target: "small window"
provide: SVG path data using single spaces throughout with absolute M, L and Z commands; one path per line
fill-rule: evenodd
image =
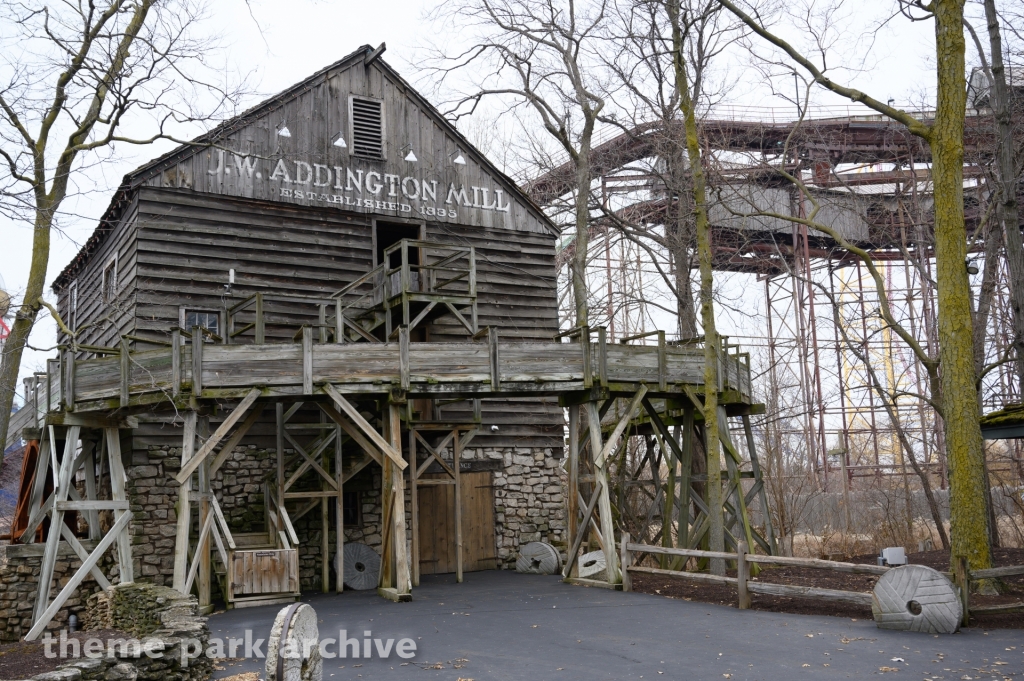
M 352 125 L 352 151 L 353 155 L 369 158 L 378 159 L 384 158 L 384 138 L 383 101 L 357 98 L 353 97 L 350 101 L 350 109 Z
M 192 310 L 184 309 L 181 320 L 183 328 L 186 332 L 191 333 L 193 327 L 198 326 L 211 334 L 218 335 L 220 334 L 219 324 L 220 312 L 203 310 Z M 208 336 L 205 341 L 210 342 L 212 339 Z
M 102 274 L 101 286 L 103 301 L 107 303 L 111 302 L 116 299 L 118 290 L 118 276 L 117 259 L 116 256 L 104 267 Z
M 357 527 L 362 525 L 361 512 L 361 496 L 359 491 L 345 491 L 343 494 L 343 523 L 345 527 Z

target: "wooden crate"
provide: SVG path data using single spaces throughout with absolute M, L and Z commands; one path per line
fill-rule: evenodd
M 296 549 L 254 549 L 232 551 L 230 578 L 230 594 L 232 598 L 259 595 L 282 594 L 294 594 L 299 592 L 298 558 Z

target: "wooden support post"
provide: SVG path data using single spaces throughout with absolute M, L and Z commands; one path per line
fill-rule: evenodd
M 614 526 L 612 518 L 609 491 L 609 482 L 606 461 L 598 461 L 603 453 L 600 417 L 600 406 L 598 402 L 594 401 L 587 404 L 590 435 L 590 447 L 593 458 L 595 480 L 601 483 L 600 494 L 598 501 L 598 509 L 600 516 L 600 524 L 606 563 L 607 580 L 609 584 L 618 584 L 621 580 L 621 574 L 618 563 L 618 558 L 614 542 Z M 647 392 L 644 387 L 637 393 L 642 397 Z
M 125 407 L 129 406 L 130 394 L 131 364 L 129 346 L 127 339 L 123 337 L 120 340 L 120 406 Z
M 402 390 L 407 391 L 410 386 L 410 361 L 409 357 L 410 331 L 408 326 L 403 324 L 399 329 L 399 355 L 400 385 Z
M 63 354 L 65 367 L 64 378 L 64 396 L 65 410 L 70 412 L 74 410 L 75 386 L 75 353 L 70 350 L 66 350 Z
M 255 344 L 260 345 L 265 344 L 265 322 L 263 294 L 260 292 L 255 293 L 255 325 L 254 329 L 255 339 Z
M 690 534 L 689 530 L 693 444 L 694 418 L 694 410 L 692 406 L 688 406 L 684 409 L 680 484 L 680 515 L 678 545 L 683 548 L 690 548 Z
M 192 331 L 192 388 L 191 390 L 193 398 L 199 398 L 202 392 L 202 358 L 204 342 L 201 327 L 197 326 L 193 326 Z
M 344 586 L 344 520 L 343 505 L 344 497 L 343 484 L 344 480 L 343 469 L 342 428 L 336 425 L 335 453 L 335 465 L 334 469 L 337 489 L 336 504 L 336 552 L 335 556 L 336 578 L 336 593 L 342 593 Z
M 172 385 L 172 397 L 178 397 L 181 392 L 182 372 L 182 367 L 181 363 L 182 355 L 182 351 L 181 332 L 179 328 L 174 328 L 171 332 L 171 363 Z
M 285 416 L 283 403 L 277 402 L 275 406 L 276 410 L 276 483 L 274 487 L 274 494 L 275 504 L 280 507 L 284 504 L 285 484 L 284 437 L 285 435 Z M 283 529 L 283 526 L 278 526 L 277 530 Z
M 322 593 L 329 593 L 329 566 L 330 562 L 329 545 L 329 516 L 328 511 L 329 497 L 325 496 L 320 499 L 321 521 L 321 569 Z M 326 471 L 330 470 L 330 457 L 325 447 L 321 455 L 321 466 Z M 330 486 L 325 478 L 321 476 L 320 483 L 322 491 L 326 493 L 332 491 Z M 325 424 L 325 414 L 321 411 L 319 415 L 321 424 Z M 337 492 L 336 484 L 333 491 Z
M 577 403 L 569 407 L 569 440 L 568 463 L 568 529 L 567 544 L 572 547 L 578 534 L 582 531 L 579 524 L 579 464 L 580 436 L 579 432 L 580 426 L 579 419 L 580 407 Z
M 770 513 L 765 485 L 761 484 L 758 491 L 758 496 L 765 529 L 765 538 L 768 544 L 770 555 L 778 555 L 778 550 Z M 749 416 L 745 414 L 742 418 L 745 437 L 752 470 L 754 474 L 754 484 L 763 483 L 763 475 L 757 454 Z M 844 454 L 842 459 L 844 470 L 844 494 L 848 492 L 848 481 L 845 471 L 846 455 Z M 849 512 L 849 505 L 847 499 L 847 515 Z
M 463 540 L 462 521 L 461 468 L 461 450 L 459 432 L 457 428 L 453 430 L 453 450 L 454 492 L 456 543 L 456 577 L 457 583 L 463 583 Z
M 392 536 L 394 544 L 395 574 L 395 585 L 399 594 L 411 594 L 410 575 L 406 542 L 406 529 L 404 479 L 403 470 L 396 465 L 391 466 L 394 503 Z M 388 404 L 390 428 L 389 426 L 390 445 L 397 452 L 401 453 L 401 430 L 400 409 L 399 405 Z
M 747 587 L 747 583 L 749 576 L 749 565 L 746 558 L 748 547 L 746 541 L 741 540 L 737 542 L 737 577 L 738 605 L 739 609 L 749 609 L 751 606 L 751 601 L 750 594 Z
M 84 463 L 85 488 L 87 500 L 97 500 L 96 470 L 95 443 L 93 442 L 83 443 L 83 447 L 88 447 Z M 86 517 L 89 527 L 89 540 L 99 540 L 102 534 L 99 522 L 99 514 L 97 510 L 90 510 L 86 512 Z
M 491 391 L 496 392 L 500 391 L 501 378 L 500 373 L 500 363 L 498 337 L 498 330 L 488 325 L 487 330 L 488 334 L 489 368 L 490 366 Z
M 583 364 L 582 368 L 583 374 L 583 387 L 588 389 L 592 387 L 593 383 L 593 375 L 589 327 L 584 326 L 580 328 L 580 341 L 583 358 L 582 360 Z
M 195 560 L 199 561 L 198 603 L 201 615 L 212 609 L 211 586 L 212 569 L 211 560 L 211 541 L 208 529 L 203 537 L 201 536 L 197 545 Z M 210 475 L 210 461 L 208 457 L 204 457 L 200 466 L 198 478 L 200 496 L 199 501 L 199 524 L 201 528 L 210 526 L 213 520 L 210 499 L 212 493 Z M 202 416 L 199 420 L 199 433 L 201 440 L 209 441 L 210 430 L 209 416 Z
M 608 386 L 607 346 L 607 329 L 603 326 L 598 328 L 598 362 L 599 384 L 603 389 Z
M 119 432 L 117 428 L 104 428 L 107 444 L 106 449 L 111 481 L 112 500 L 117 501 L 127 502 L 126 489 L 127 478 L 123 464 Z M 131 539 L 126 525 L 125 529 L 116 537 L 120 578 L 120 582 L 124 584 L 134 582 L 134 569 L 131 548 Z M 114 510 L 116 522 L 127 514 L 130 523 L 131 510 Z
M 409 439 L 410 484 L 411 504 L 411 533 L 412 537 L 411 548 L 411 582 L 413 587 L 418 587 L 420 583 L 420 567 L 419 563 L 420 555 L 419 521 L 418 500 L 418 469 L 417 442 L 415 430 L 410 427 L 408 435 Z
M 658 330 L 658 366 L 659 390 L 664 391 L 667 389 L 667 368 L 666 341 L 665 332 Z
M 49 596 L 54 569 L 59 550 L 60 528 L 63 523 L 63 512 L 56 504 L 66 500 L 69 488 L 74 474 L 73 465 L 80 427 L 74 426 L 69 428 L 65 436 L 65 444 L 63 458 L 57 470 L 56 462 L 52 462 L 54 470 L 57 471 L 50 521 L 50 527 L 40 568 L 38 587 L 33 620 L 34 625 L 39 625 L 49 604 Z M 55 440 L 55 434 L 52 425 L 49 429 L 51 445 Z M 40 456 L 45 455 L 40 451 Z
M 302 326 L 302 387 L 304 395 L 311 395 L 313 392 L 313 385 L 312 330 L 310 326 Z
M 621 549 L 621 562 L 622 584 L 622 591 L 627 592 L 632 591 L 631 580 L 628 570 L 632 565 L 632 552 L 627 548 L 630 541 L 630 534 L 627 532 L 622 532 L 620 547 Z
M 191 477 L 185 481 L 179 484 L 179 490 L 177 508 L 177 527 L 174 559 L 173 587 L 180 592 L 184 592 L 187 575 L 189 547 Z M 192 457 L 194 449 L 197 415 L 196 411 L 189 411 L 185 416 L 181 460 L 184 467 Z

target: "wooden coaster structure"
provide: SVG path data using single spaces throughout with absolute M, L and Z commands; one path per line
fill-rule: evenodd
M 571 581 L 593 584 L 593 580 L 576 577 L 582 546 L 604 551 L 607 584 L 615 585 L 622 581 L 615 541 L 605 541 L 615 529 L 669 548 L 707 547 L 711 512 L 706 500 L 707 475 L 704 469 L 703 388 L 685 385 L 681 395 L 661 399 L 653 395 L 667 387 L 667 379 L 659 374 L 657 389 L 642 385 L 631 395 L 614 394 L 606 385 L 596 386 L 591 394 L 561 398 L 569 413 L 568 484 L 568 512 L 569 550 L 562 576 Z M 749 402 L 739 392 L 727 390 L 728 382 L 724 377 L 719 387 L 720 438 L 726 466 L 721 478 L 726 547 L 734 549 L 741 540 L 773 556 L 778 552 L 749 416 L 764 408 Z M 749 357 L 723 337 L 719 356 L 749 371 Z M 734 445 L 729 418 L 739 418 L 746 452 Z M 655 331 L 624 340 L 624 342 L 657 335 L 659 356 L 668 351 L 664 331 Z M 749 511 L 755 500 L 761 509 L 763 531 L 753 526 Z M 568 333 L 586 339 L 592 331 L 584 327 Z M 604 328 L 598 328 L 599 347 L 604 347 Z M 672 569 L 681 569 L 686 561 L 673 561 Z M 669 567 L 664 556 L 659 557 L 663 568 Z
M 352 324 L 383 324 L 378 316 L 330 318 L 327 303 L 306 300 L 305 309 L 319 309 L 319 317 L 296 332 L 297 343 L 267 344 L 259 331 L 266 328 L 266 297 L 255 306 L 256 318 L 219 339 L 200 327 L 193 327 L 189 344 L 181 329 L 173 329 L 168 347 L 133 352 L 126 338 L 116 348 L 82 348 L 99 356 L 83 360 L 66 351 L 47 374 L 35 378 L 32 414 L 42 424 L 73 418 L 82 423 L 105 423 L 136 413 L 179 413 L 184 422 L 179 486 L 173 586 L 186 593 L 196 584 L 201 606 L 210 608 L 214 545 L 222 565 L 227 599 L 235 607 L 294 600 L 298 592 L 295 520 L 320 506 L 322 526 L 321 566 L 324 587 L 328 580 L 328 507 L 336 504 L 336 559 L 343 566 L 342 494 L 345 482 L 370 463 L 381 466 L 383 550 L 379 594 L 394 600 L 408 600 L 418 578 L 417 487 L 424 484 L 460 484 L 461 452 L 479 429 L 479 400 L 555 396 L 570 409 L 570 535 L 575 556 L 588 526 L 606 554 L 609 585 L 620 582 L 614 537 L 617 525 L 611 491 L 621 443 L 638 409 L 648 414 L 663 442 L 676 405 L 702 396 L 703 349 L 689 344 L 648 346 L 608 344 L 601 329 L 595 343 L 588 328 L 576 329 L 548 342 L 503 342 L 493 329 L 476 330 L 466 342 L 410 342 L 411 326 L 397 324 L 397 342 L 353 342 Z M 270 405 L 275 411 L 277 464 L 266 494 L 268 529 L 258 547 L 231 532 L 210 485 L 234 449 Z M 750 406 L 750 363 L 724 351 L 721 358 L 719 395 L 727 410 Z M 462 400 L 474 404 L 474 416 L 466 422 L 444 422 L 436 408 L 415 410 L 412 402 L 432 404 Z M 404 320 L 419 323 L 444 302 L 411 299 L 398 305 Z M 629 408 L 609 430 L 601 425 L 618 399 L 628 400 Z M 407 553 L 406 480 L 412 495 L 412 561 Z M 118 531 L 123 533 L 129 517 L 121 488 L 117 499 Z M 448 473 L 448 480 L 423 480 L 421 475 L 435 462 Z M 385 270 L 383 282 L 397 275 L 403 286 L 424 280 Z M 224 419 L 211 433 L 208 419 L 217 406 L 224 410 Z M 44 627 L 57 606 L 51 605 L 36 618 L 35 630 Z M 743 494 L 733 516 L 748 529 Z M 292 420 L 303 409 L 321 414 L 316 422 Z M 56 538 L 47 547 L 44 565 L 56 559 Z M 123 577 L 132 574 L 129 552 L 121 557 Z M 456 502 L 456 543 L 461 550 L 461 516 Z M 584 471 L 581 453 L 589 447 L 591 453 Z M 673 446 L 671 455 L 681 462 L 685 456 Z M 470 332 L 475 321 L 459 316 Z M 467 301 L 453 301 L 456 312 Z M 198 523 L 191 522 L 194 503 Z

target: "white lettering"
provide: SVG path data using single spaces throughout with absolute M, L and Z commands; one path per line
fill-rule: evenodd
M 412 638 L 404 638 L 399 640 L 395 649 L 399 658 L 408 659 L 415 657 L 416 643 Z
M 499 189 L 495 189 L 495 206 L 496 210 L 507 213 L 510 212 L 510 203 L 507 203 L 503 206 L 501 206 L 501 199 L 503 195 L 503 190 Z
M 343 168 L 339 166 L 334 166 L 335 184 L 333 188 L 336 189 L 341 190 L 343 189 L 342 182 L 343 172 Z
M 248 178 L 252 178 L 256 165 L 254 157 L 233 155 L 234 164 L 237 174 Z
M 472 206 L 476 208 L 482 207 L 479 201 L 479 191 L 481 188 L 476 186 L 472 186 L 471 188 L 473 192 L 473 202 Z
M 418 197 L 420 186 L 419 181 L 415 178 L 411 177 L 407 177 L 402 180 L 402 190 L 403 194 L 406 198 L 415 199 Z M 408 186 L 411 181 L 413 187 L 412 191 L 409 191 Z
M 224 168 L 224 150 L 217 150 L 216 155 L 217 163 L 215 168 L 208 170 L 208 175 L 219 175 L 223 172 Z
M 386 641 L 386 645 L 382 646 L 382 639 L 374 639 L 374 643 L 378 656 L 382 658 L 388 658 L 394 643 L 394 639 L 389 639 Z
M 312 180 L 312 169 L 309 163 L 302 161 L 295 161 L 296 171 L 296 179 L 293 181 L 297 184 L 310 184 Z M 304 169 L 307 177 L 303 178 L 303 171 Z
M 315 163 L 313 164 L 314 174 L 313 182 L 314 186 L 321 187 L 329 186 L 331 182 L 331 169 L 325 165 Z M 321 172 L 326 171 L 326 180 L 321 180 Z
M 398 195 L 397 192 L 398 182 L 401 176 L 390 174 L 384 174 L 384 180 L 388 185 L 388 195 L 393 197 Z
M 450 204 L 454 202 L 458 205 L 470 205 L 470 201 L 464 187 L 461 184 L 457 193 L 454 184 L 450 184 L 450 185 L 445 203 Z
M 422 200 L 425 201 L 430 200 L 436 202 L 437 198 L 437 181 L 430 181 L 430 186 L 428 189 L 428 183 L 424 180 L 421 185 L 422 189 Z
M 347 169 L 346 172 L 347 181 L 345 191 L 351 191 L 355 190 L 361 194 L 362 190 L 363 170 L 359 170 L 354 173 L 351 169 Z
M 381 182 L 381 174 L 374 171 L 366 173 L 366 180 L 365 187 L 367 191 L 374 195 L 379 194 L 384 185 Z M 372 180 L 373 177 L 377 179 Z
M 489 189 L 481 187 L 480 190 L 482 197 L 482 202 L 481 207 L 486 210 L 494 210 L 496 207 L 496 201 L 490 205 L 487 205 Z
M 281 178 L 284 183 L 292 183 L 283 159 L 279 159 L 269 180 L 273 181 Z

